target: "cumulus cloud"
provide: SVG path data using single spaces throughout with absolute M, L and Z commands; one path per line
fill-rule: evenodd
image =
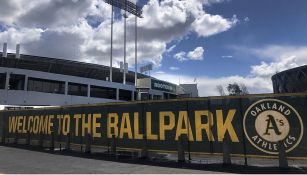
M 0 24 L 3 31 L 0 31 L 0 42 L 6 42 L 10 43 L 10 49 L 17 42 L 22 44 L 22 53 L 37 55 L 63 58 L 102 64 L 109 65 L 110 49 L 110 18 L 111 10 L 110 5 L 106 4 L 103 0 L 42 0 L 36 1 L 4 0 L 0 0 L 1 4 L 0 9 Z M 143 7 L 143 14 L 144 18 L 138 20 L 138 56 L 140 64 L 150 62 L 157 66 L 161 65 L 164 53 L 172 51 L 175 47 L 174 45 L 167 49 L 167 45 L 173 41 L 178 41 L 182 40 L 192 32 L 196 32 L 201 37 L 207 37 L 227 30 L 234 26 L 235 19 L 228 19 L 218 15 L 212 15 L 205 12 L 204 5 L 210 5 L 214 3 L 221 3 L 221 0 L 191 0 L 187 1 L 169 0 L 165 0 L 160 3 L 155 0 L 149 0 Z M 113 47 L 114 63 L 116 67 L 118 61 L 122 61 L 124 53 L 123 48 L 124 43 L 123 38 L 124 34 L 123 29 L 123 18 L 117 16 L 114 22 L 114 43 Z M 134 16 L 128 14 L 127 23 L 127 61 L 132 67 L 134 63 Z M 197 55 L 188 53 L 186 56 L 192 58 Z M 205 32 L 206 28 L 211 30 Z
M 194 49 L 196 50 L 190 51 L 187 55 L 187 57 L 192 60 L 203 60 L 203 57 L 204 51 L 203 47 L 198 47 L 196 48 Z
M 196 47 L 194 50 L 187 53 L 183 51 L 179 52 L 175 54 L 174 53 L 174 58 L 177 59 L 177 60 L 183 62 L 181 61 L 194 60 L 203 60 L 203 57 L 204 51 L 203 47 Z
M 200 16 L 193 22 L 192 26 L 199 36 L 203 36 L 204 37 L 216 34 L 227 30 L 234 26 L 238 21 L 237 17 L 234 15 L 232 19 L 228 20 L 219 15 L 215 15 L 205 14 L 201 16 Z
M 233 76 L 214 78 L 203 76 L 199 76 L 201 77 L 197 77 L 197 82 L 199 94 L 199 96 L 218 96 L 219 94 L 216 88 L 217 85 L 221 85 L 226 88 L 228 84 L 236 82 L 240 84 L 242 83 L 246 85 L 250 93 L 267 93 L 272 92 L 272 86 L 270 81 L 266 81 L 266 79 L 261 77 L 253 77 L 245 76 L 247 77 L 237 76 Z M 195 77 L 182 75 L 163 73 L 165 74 L 154 74 L 155 77 L 162 80 L 169 81 L 175 84 L 178 84 L 178 79 L 180 76 L 180 83 L 184 84 L 195 83 L 194 81 Z
M 273 91 L 272 83 L 271 79 L 272 75 L 285 70 L 307 64 L 307 46 L 293 46 L 271 45 L 258 48 L 234 47 L 236 51 L 242 54 L 251 54 L 261 59 L 260 63 L 250 67 L 250 71 L 248 75 L 244 76 L 238 76 L 240 75 L 232 76 L 217 77 L 212 78 L 212 77 L 201 76 L 197 77 L 198 88 L 200 96 L 210 96 L 219 95 L 219 94 L 216 88 L 217 85 L 221 85 L 226 88 L 228 84 L 236 82 L 239 84 L 245 84 L 248 89 L 250 93 L 272 93 Z M 174 74 L 170 74 L 167 73 L 163 74 L 156 74 L 153 76 L 167 81 L 171 81 L 177 85 L 177 80 L 180 76 L 181 83 L 194 83 L 193 81 L 196 77 Z

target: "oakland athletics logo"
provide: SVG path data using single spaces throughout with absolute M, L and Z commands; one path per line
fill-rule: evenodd
M 263 99 L 252 104 L 247 110 L 244 116 L 243 122 L 245 134 L 252 145 L 258 149 L 266 153 L 271 154 L 278 154 L 278 142 L 281 140 L 287 152 L 291 151 L 298 145 L 301 140 L 303 133 L 303 124 L 300 116 L 298 112 L 290 105 L 280 100 L 274 99 Z

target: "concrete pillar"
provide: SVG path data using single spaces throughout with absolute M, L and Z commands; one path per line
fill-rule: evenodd
M 90 84 L 88 84 L 87 93 L 87 97 L 90 97 Z
M 116 89 L 116 100 L 119 100 L 119 89 Z
M 65 85 L 65 95 L 68 95 L 68 82 L 66 80 Z
M 24 84 L 25 82 L 24 86 L 24 90 L 27 91 L 28 79 L 28 75 L 25 75 L 25 80 Z
M 6 78 L 5 89 L 8 90 L 9 88 L 9 84 L 10 74 L 12 73 L 8 72 L 7 71 Z
M 136 92 L 132 91 L 131 94 L 131 101 L 132 101 L 136 100 L 134 98 L 134 93 Z

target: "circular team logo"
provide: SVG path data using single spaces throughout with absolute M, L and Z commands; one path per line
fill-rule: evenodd
M 298 112 L 290 105 L 280 100 L 274 99 L 264 99 L 254 103 L 249 107 L 245 113 L 243 121 L 244 130 L 245 134 L 252 145 L 258 149 L 266 153 L 271 154 L 278 154 L 278 142 L 281 141 L 285 148 L 287 153 L 292 150 L 299 144 L 303 135 L 303 124 L 300 116 Z

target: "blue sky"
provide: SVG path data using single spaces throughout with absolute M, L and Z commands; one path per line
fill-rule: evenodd
M 239 75 L 244 76 L 250 72 L 250 66 L 261 62 L 262 58 L 252 55 L 237 53 L 233 46 L 244 46 L 252 48 L 261 48 L 271 44 L 282 45 L 293 45 L 298 46 L 307 44 L 307 30 L 307 1 L 296 1 L 282 0 L 278 1 L 274 0 L 261 1 L 255 0 L 237 0 L 224 3 L 214 4 L 205 8 L 206 11 L 211 14 L 217 14 L 230 19 L 234 14 L 241 20 L 238 24 L 229 30 L 206 38 L 199 38 L 196 33 L 189 34 L 189 38 L 176 44 L 177 46 L 172 53 L 182 51 L 188 51 L 197 46 L 201 46 L 205 48 L 204 61 L 189 61 L 182 64 L 176 60 L 172 59 L 172 55 L 163 55 L 168 59 L 163 59 L 161 70 L 166 72 L 170 66 L 177 66 L 181 69 L 179 71 L 188 75 L 197 76 L 206 75 L 212 77 L 216 77 L 234 75 Z M 232 58 L 227 57 L 232 55 Z M 249 20 L 244 21 L 245 18 Z
M 136 2 L 143 7 L 143 18 L 138 21 L 139 40 L 138 50 L 139 66 L 150 63 L 154 64 L 154 69 L 151 73 L 154 77 L 175 83 L 194 83 L 196 77 L 200 96 L 218 95 L 216 85 L 222 85 L 227 95 L 226 86 L 230 83 L 235 82 L 246 85 L 250 93 L 272 93 L 271 75 L 287 69 L 307 64 L 307 1 L 303 0 L 185 0 L 154 0 L 140 0 Z M 110 45 L 110 6 L 102 0 L 61 0 L 55 1 L 43 0 L 39 1 L 33 0 L 11 0 L 9 1 L 1 1 L 0 12 L 0 43 L 8 42 L 10 52 L 14 52 L 15 44 L 21 43 L 22 53 L 68 59 L 105 65 L 109 65 Z M 123 20 L 118 10 L 116 10 L 114 26 L 114 66 L 118 66 L 119 61 L 123 61 Z M 134 71 L 134 18 L 131 14 L 127 20 L 127 60 L 130 69 Z

